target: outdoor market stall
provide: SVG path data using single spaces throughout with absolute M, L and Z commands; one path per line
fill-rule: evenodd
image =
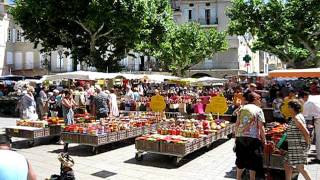
M 269 72 L 269 77 L 274 78 L 319 78 L 320 76 L 320 68 L 313 68 L 309 69 L 295 69 L 281 70 L 277 70 Z
M 64 121 L 61 119 L 54 119 L 52 118 L 47 121 L 46 120 L 40 121 L 23 120 L 19 120 L 16 122 L 16 126 L 10 126 L 5 128 L 6 130 L 6 134 L 10 136 L 11 137 L 15 137 L 24 138 L 28 140 L 28 145 L 31 146 L 35 145 L 35 143 L 38 139 L 43 138 L 54 138 L 58 139 L 59 135 L 60 137 L 61 129 L 64 125 Z
M 208 147 L 214 142 L 219 139 L 226 137 L 231 134 L 235 131 L 235 126 L 228 121 L 221 119 L 220 114 L 224 114 L 228 110 L 227 104 L 227 100 L 221 95 L 217 95 L 219 96 L 212 97 L 209 104 L 207 105 L 206 110 L 207 115 L 205 119 L 187 119 L 179 118 L 174 121 L 170 121 L 169 128 L 165 127 L 160 127 L 157 129 L 157 133 L 149 134 L 136 138 L 136 143 L 135 141 L 137 151 L 135 157 L 136 160 L 141 161 L 145 153 L 149 153 L 173 156 L 176 158 L 175 164 L 178 165 L 182 158 L 189 154 L 198 150 L 204 147 Z M 211 113 L 217 113 L 217 119 L 214 119 Z M 162 108 L 158 108 L 153 111 L 163 111 L 164 107 Z M 166 103 L 163 100 L 162 104 Z M 161 104 L 160 100 L 158 103 Z
M 74 124 L 75 125 L 66 126 L 61 134 L 61 138 L 65 143 L 65 149 L 68 150 L 68 144 L 72 143 L 76 143 L 81 145 L 85 145 L 92 146 L 92 152 L 96 154 L 99 152 L 98 147 L 107 144 L 121 141 L 136 137 L 146 133 L 155 132 L 158 126 L 167 124 L 166 123 L 159 114 L 152 113 L 148 112 L 138 112 L 129 114 L 129 116 L 115 117 L 106 118 L 102 119 L 98 122 L 85 122 Z

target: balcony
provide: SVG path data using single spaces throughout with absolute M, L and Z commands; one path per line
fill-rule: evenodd
M 203 27 L 216 27 L 218 24 L 218 18 L 212 18 L 208 20 L 204 18 L 199 18 L 197 19 L 193 19 L 188 21 L 191 22 L 195 22 L 200 24 L 202 28 Z
M 171 0 L 171 6 L 174 11 L 180 11 L 181 10 L 180 7 L 180 0 Z

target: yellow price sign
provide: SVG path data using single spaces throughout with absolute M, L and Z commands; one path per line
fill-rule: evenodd
M 227 101 L 225 97 L 221 95 L 217 95 L 219 96 L 212 97 L 210 100 L 210 102 L 206 107 L 206 113 L 212 113 L 223 114 L 228 111 L 228 106 Z
M 159 95 L 154 95 L 156 96 L 151 97 L 150 108 L 151 106 L 152 111 L 157 112 L 161 112 L 165 110 L 166 106 L 166 104 L 164 100 L 164 97 Z

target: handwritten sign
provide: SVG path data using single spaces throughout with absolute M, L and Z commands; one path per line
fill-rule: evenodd
M 206 113 L 211 113 L 224 114 L 228 109 L 227 101 L 225 97 L 221 95 L 217 95 L 219 96 L 212 97 L 210 100 L 210 102 L 207 106 L 206 109 Z
M 157 112 L 161 112 L 165 110 L 166 106 L 166 104 L 164 100 L 164 97 L 159 95 L 154 95 L 156 96 L 151 97 L 150 108 L 151 106 L 152 111 Z

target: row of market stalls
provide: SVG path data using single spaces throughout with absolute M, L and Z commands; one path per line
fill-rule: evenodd
M 200 83 L 207 84 L 218 83 L 222 83 L 227 81 L 227 79 L 223 79 L 210 77 L 194 78 L 182 78 L 174 76 L 157 74 L 136 74 L 114 73 L 104 73 L 100 72 L 80 71 L 74 71 L 76 72 L 61 73 L 54 75 L 48 75 L 43 77 L 40 81 L 59 81 L 65 79 L 91 80 L 115 79 L 119 79 L 138 80 L 145 80 L 149 82 L 158 83 L 163 83 L 164 81 L 168 81 L 173 83 L 176 82 L 184 82 L 188 84 L 195 84 Z
M 17 121 L 17 126 L 7 127 L 6 132 L 12 136 L 31 139 L 31 145 L 36 139 L 51 136 L 59 137 L 66 143 L 65 147 L 67 151 L 67 144 L 73 143 L 92 146 L 93 153 L 99 153 L 99 148 L 103 145 L 126 140 L 131 138 L 135 138 L 136 152 L 136 160 L 141 161 L 146 153 L 160 154 L 176 157 L 177 166 L 181 159 L 187 155 L 202 148 L 210 147 L 216 141 L 230 136 L 235 130 L 235 125 L 229 120 L 230 116 L 224 115 L 227 110 L 227 101 L 221 96 L 216 96 L 217 99 L 211 99 L 209 104 L 204 119 L 197 119 L 199 114 L 193 114 L 192 118 L 177 113 L 173 118 L 166 118 L 161 112 L 165 110 L 159 107 L 164 103 L 163 97 L 159 96 L 155 96 L 150 103 L 157 106 L 151 106 L 152 111 L 136 112 L 125 112 L 119 117 L 113 117 L 98 121 L 91 114 L 79 114 L 75 115 L 76 124 L 65 126 L 63 119 L 54 117 L 40 121 L 33 121 L 23 120 Z M 165 81 L 178 82 L 184 82 L 188 84 L 206 83 L 210 84 L 227 82 L 225 79 L 221 79 L 206 77 L 196 79 L 188 78 L 181 78 L 173 76 L 163 75 L 142 74 L 104 73 L 79 71 L 77 72 L 64 73 L 42 77 L 41 81 L 60 81 L 64 79 L 71 79 L 97 81 L 103 79 L 115 79 L 119 78 L 145 80 L 161 83 Z M 320 77 L 320 69 L 313 69 L 311 70 L 291 70 L 271 72 L 268 75 L 273 78 L 285 77 L 310 78 L 308 77 L 316 78 Z M 283 156 L 280 152 L 274 151 L 275 147 L 271 145 L 265 150 L 265 168 L 282 169 L 283 165 Z M 278 123 L 268 123 L 267 127 L 268 131 L 268 140 L 276 144 L 280 142 L 282 135 L 285 131 L 285 126 Z

